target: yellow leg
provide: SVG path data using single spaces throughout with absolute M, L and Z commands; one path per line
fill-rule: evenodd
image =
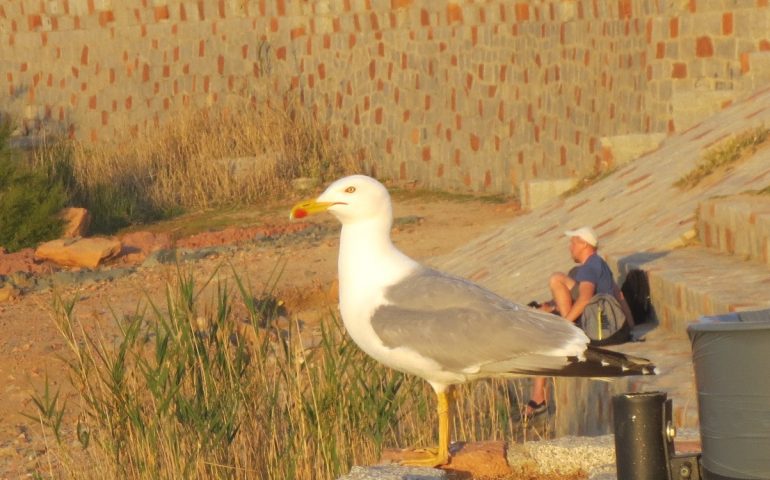
M 448 463 L 450 458 L 449 449 L 450 441 L 451 419 L 452 400 L 450 391 L 445 391 L 437 394 L 437 409 L 439 424 L 439 441 L 437 449 L 427 449 L 419 451 L 424 454 L 417 458 L 411 458 L 400 462 L 405 465 L 434 467 L 444 465 Z

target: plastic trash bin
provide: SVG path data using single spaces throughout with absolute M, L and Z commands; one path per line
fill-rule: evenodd
M 687 330 L 692 344 L 692 354 L 698 398 L 702 455 L 703 478 L 707 480 L 770 479 L 770 310 L 725 315 L 721 317 L 703 317 L 700 322 L 689 325 Z

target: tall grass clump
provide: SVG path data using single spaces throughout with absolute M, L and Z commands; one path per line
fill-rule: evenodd
M 33 246 L 42 241 L 53 239 L 61 233 L 62 221 L 57 215 L 67 203 L 67 194 L 62 179 L 34 169 L 23 152 L 13 149 L 10 145 L 12 127 L 9 121 L 0 119 L 0 246 L 10 251 Z
M 191 274 L 180 271 L 175 285 L 168 285 L 164 307 L 148 301 L 127 318 L 119 319 L 121 332 L 116 341 L 89 333 L 75 313 L 76 301 L 58 301 L 55 307 L 57 324 L 69 348 L 67 359 L 75 394 L 66 404 L 49 387 L 35 397 L 36 415 L 59 443 L 48 454 L 56 457 L 51 475 L 82 478 L 211 478 L 334 479 L 349 471 L 351 465 L 376 462 L 384 446 L 432 445 L 435 441 L 435 396 L 424 381 L 386 369 L 362 353 L 347 337 L 333 316 L 320 325 L 319 344 L 309 349 L 296 325 L 284 332 L 271 326 L 271 304 L 263 293 L 256 297 L 235 273 L 233 292 L 224 281 L 196 283 Z M 453 437 L 471 440 L 507 437 L 511 402 L 502 383 L 482 383 L 462 388 L 458 395 L 460 410 Z M 77 412 L 77 420 L 64 409 Z
M 115 138 L 112 142 L 95 144 L 76 141 L 53 143 L 37 153 L 40 164 L 60 163 L 61 158 L 72 166 L 74 198 L 93 213 L 92 229 L 108 233 L 126 225 L 159 219 L 187 210 L 250 204 L 279 196 L 286 192 L 291 180 L 298 177 L 311 177 L 323 182 L 357 170 L 358 160 L 341 139 L 327 126 L 320 123 L 299 100 L 286 99 L 279 104 L 242 99 L 223 106 L 189 108 L 180 112 L 163 124 L 139 135 L 136 131 Z
M 726 168 L 740 160 L 751 155 L 763 144 L 767 141 L 770 129 L 762 126 L 740 133 L 721 142 L 707 151 L 702 160 L 694 169 L 676 181 L 674 185 L 682 189 L 687 189 L 695 187 L 704 179 L 716 172 Z

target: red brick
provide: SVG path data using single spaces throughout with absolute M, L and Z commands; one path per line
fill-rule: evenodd
M 30 15 L 27 17 L 28 21 L 28 27 L 30 31 L 33 31 L 42 26 L 42 19 L 41 15 Z
M 97 103 L 97 101 L 96 96 L 91 96 L 89 99 L 89 104 L 88 102 L 89 108 L 90 109 L 96 109 Z
M 679 33 L 679 21 L 678 17 L 675 17 L 670 19 L 669 24 L 669 32 L 670 38 L 677 38 Z
M 394 9 L 403 8 L 411 6 L 414 0 L 391 0 L 391 8 Z
M 749 54 L 746 52 L 740 54 L 741 72 L 744 74 L 749 72 L 750 70 Z
M 515 5 L 516 20 L 520 22 L 522 21 L 526 21 L 530 19 L 529 5 L 528 3 L 520 2 Z
M 480 138 L 476 135 L 471 133 L 470 138 L 470 144 L 471 148 L 473 151 L 477 151 L 480 149 L 481 143 Z
M 462 8 L 456 3 L 449 3 L 447 6 L 447 23 L 458 22 L 462 23 L 463 19 Z
M 106 10 L 108 11 L 103 11 L 99 12 L 99 22 L 100 26 L 104 27 L 109 23 L 114 22 L 114 15 L 112 11 L 110 10 Z
M 633 10 L 632 4 L 631 0 L 618 0 L 618 14 L 621 19 L 627 19 L 631 17 Z
M 421 9 L 420 15 L 421 21 L 421 25 L 424 26 L 429 26 L 430 24 L 430 19 L 428 11 L 425 9 Z
M 758 47 L 759 51 L 770 51 L 770 43 L 767 39 L 763 39 L 759 41 Z
M 223 55 L 219 55 L 217 61 L 217 70 L 220 75 L 224 74 L 224 72 L 225 60 Z
M 731 35 L 733 32 L 733 16 L 732 12 L 727 12 L 722 14 L 722 35 Z
M 706 36 L 696 38 L 696 57 L 709 57 L 713 56 L 714 52 L 713 43 L 710 37 Z
M 154 9 L 154 17 L 156 21 L 167 20 L 170 18 L 169 9 L 167 5 L 157 6 Z
M 290 37 L 292 40 L 300 37 L 305 35 L 306 33 L 304 25 L 299 27 L 295 28 L 290 31 Z
M 665 43 L 663 42 L 659 42 L 657 43 L 656 54 L 656 59 L 660 59 L 665 57 L 666 47 Z
M 88 65 L 89 55 L 89 50 L 87 45 L 82 48 L 80 62 L 83 65 Z
M 673 78 L 682 79 L 687 77 L 687 65 L 682 62 L 677 62 L 673 64 L 671 77 Z
M 770 6 L 770 1 L 768 0 L 757 0 L 757 6 L 760 7 L 768 7 L 769 4 Z
M 422 160 L 427 162 L 431 160 L 431 150 L 429 146 L 425 146 L 422 150 Z

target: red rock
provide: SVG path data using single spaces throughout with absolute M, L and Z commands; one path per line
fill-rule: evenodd
M 458 474 L 469 476 L 465 478 L 482 479 L 494 479 L 511 475 L 512 471 L 507 461 L 507 444 L 503 441 L 485 441 L 481 442 L 461 443 L 454 444 L 450 450 L 452 455 L 450 464 L 440 467 L 447 471 L 451 478 L 453 473 L 456 479 Z
M 62 238 L 72 238 L 85 236 L 91 221 L 90 215 L 85 208 L 66 208 L 60 212 L 59 216 L 64 220 L 65 224 L 64 229 L 62 234 Z
M 50 271 L 50 266 L 34 262 L 34 249 L 28 248 L 12 253 L 0 253 L 0 275 L 7 275 L 16 272 L 25 272 L 38 273 Z
M 173 242 L 169 234 L 163 233 L 156 233 L 145 231 L 138 231 L 125 234 L 120 239 L 122 246 L 120 254 L 122 261 L 129 263 L 138 263 L 143 261 L 153 252 L 166 249 L 173 247 Z
M 96 238 L 72 239 L 59 239 L 41 244 L 35 251 L 35 260 L 47 260 L 60 265 L 93 268 L 97 267 L 102 261 L 117 255 L 121 250 L 121 242 L 115 239 L 94 237 Z
M 509 477 L 513 473 L 507 462 L 506 456 L 507 444 L 502 441 L 487 441 L 467 443 L 460 442 L 454 444 L 450 447 L 451 455 L 450 464 L 438 467 L 445 470 L 451 479 L 495 479 Z M 382 452 L 381 463 L 395 463 L 420 456 L 411 449 L 387 449 Z

